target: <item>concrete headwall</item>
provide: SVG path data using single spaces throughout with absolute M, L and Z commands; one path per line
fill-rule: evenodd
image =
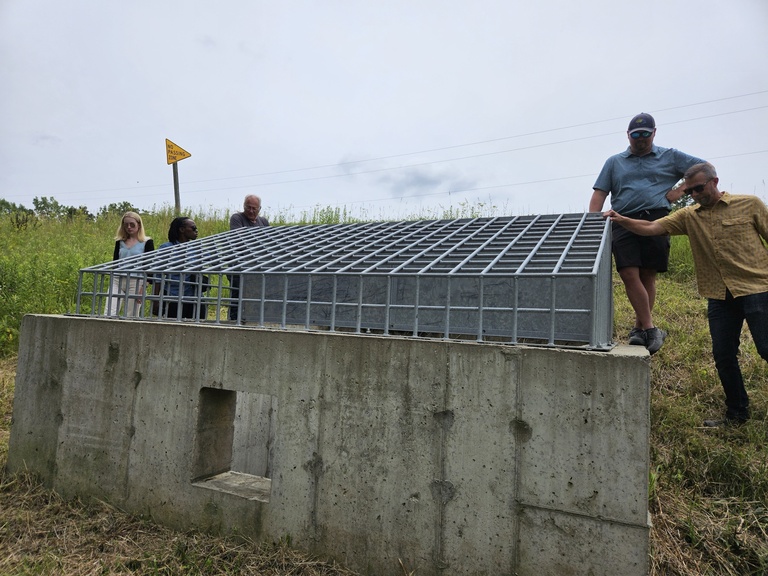
M 175 528 L 246 534 L 260 540 L 289 536 L 296 547 L 333 558 L 364 574 L 402 574 L 398 560 L 419 575 L 641 575 L 648 570 L 649 365 L 646 351 L 620 346 L 610 352 L 588 352 L 466 342 L 51 316 L 28 316 L 23 320 L 8 461 L 11 471 L 27 467 L 64 496 L 96 497 Z

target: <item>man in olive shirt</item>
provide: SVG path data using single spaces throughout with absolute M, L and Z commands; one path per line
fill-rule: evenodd
M 718 178 L 714 167 L 709 162 L 691 166 L 685 173 L 685 190 L 699 204 L 681 209 L 655 221 L 646 221 L 627 218 L 611 209 L 603 215 L 638 235 L 688 235 L 695 266 L 699 293 L 708 299 L 708 317 L 714 359 L 725 394 L 726 410 L 724 419 L 705 420 L 703 425 L 713 427 L 728 424 L 741 424 L 749 418 L 749 402 L 738 361 L 740 334 L 746 319 L 759 355 L 768 362 L 768 249 L 764 243 L 768 238 L 768 209 L 759 198 L 749 195 L 734 195 L 717 190 Z
M 244 198 L 243 211 L 232 214 L 230 218 L 230 230 L 249 227 L 258 227 L 269 226 L 268 220 L 260 215 L 261 205 L 261 198 L 255 195 L 249 195 Z M 238 321 L 238 304 L 236 301 L 239 297 L 239 289 L 241 281 L 241 275 L 228 275 L 231 287 L 230 296 L 233 302 L 229 305 L 228 314 L 229 320 L 234 321 Z

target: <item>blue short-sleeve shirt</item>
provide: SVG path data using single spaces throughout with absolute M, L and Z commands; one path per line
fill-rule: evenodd
M 636 156 L 632 154 L 629 147 L 625 151 L 610 157 L 605 163 L 595 183 L 593 188 L 609 193 L 611 197 L 611 207 L 622 215 L 631 214 L 643 211 L 671 207 L 665 195 L 683 176 L 686 170 L 694 165 L 706 161 L 671 148 L 665 148 L 653 145 L 650 153 L 644 156 Z

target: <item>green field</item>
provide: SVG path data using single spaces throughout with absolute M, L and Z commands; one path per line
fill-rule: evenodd
M 652 515 L 652 575 L 768 575 L 768 392 L 768 366 L 758 355 L 746 328 L 743 336 L 741 361 L 752 404 L 752 421 L 736 429 L 702 429 L 702 419 L 722 414 L 722 392 L 711 356 L 706 319 L 706 302 L 697 295 L 689 246 L 685 238 L 674 238 L 670 272 L 660 278 L 655 314 L 657 324 L 670 332 L 665 345 L 652 359 L 652 432 L 649 509 Z M 78 573 L 83 574 L 351 574 L 290 552 L 284 542 L 267 547 L 168 531 L 102 506 L 94 509 L 80 503 L 63 503 L 35 483 L 34 479 L 0 474 L 0 574 Z M 5 467 L 19 329 L 24 313 L 64 313 L 74 308 L 78 269 L 110 260 L 120 213 L 106 213 L 94 218 L 85 215 L 21 218 L 12 212 L 0 213 L 0 468 Z M 319 209 L 295 219 L 272 217 L 273 225 L 359 221 L 342 209 Z M 633 316 L 619 280 L 614 280 L 616 341 L 625 341 Z M 173 215 L 169 209 L 143 215 L 147 233 L 162 242 Z M 228 214 L 193 214 L 202 237 L 227 229 Z M 93 517 L 120 524 L 121 531 L 106 531 L 103 540 L 91 537 Z M 459 210 L 425 218 L 476 216 L 483 208 L 463 207 Z M 57 535 L 66 532 L 73 545 L 62 547 Z M 291 563 L 257 564 L 276 556 Z M 46 523 L 38 532 L 30 528 L 34 522 Z M 153 544 L 144 541 L 148 533 Z

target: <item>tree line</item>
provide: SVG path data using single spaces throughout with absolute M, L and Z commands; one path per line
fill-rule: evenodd
M 129 202 L 112 203 L 101 207 L 95 215 L 89 211 L 87 207 L 82 205 L 78 207 L 61 204 L 53 197 L 42 196 L 33 198 L 33 208 L 28 208 L 22 205 L 0 198 L 0 215 L 9 215 L 18 228 L 25 228 L 33 224 L 38 220 L 72 220 L 76 218 L 81 218 L 92 221 L 113 214 L 123 214 L 129 211 L 139 211 Z

